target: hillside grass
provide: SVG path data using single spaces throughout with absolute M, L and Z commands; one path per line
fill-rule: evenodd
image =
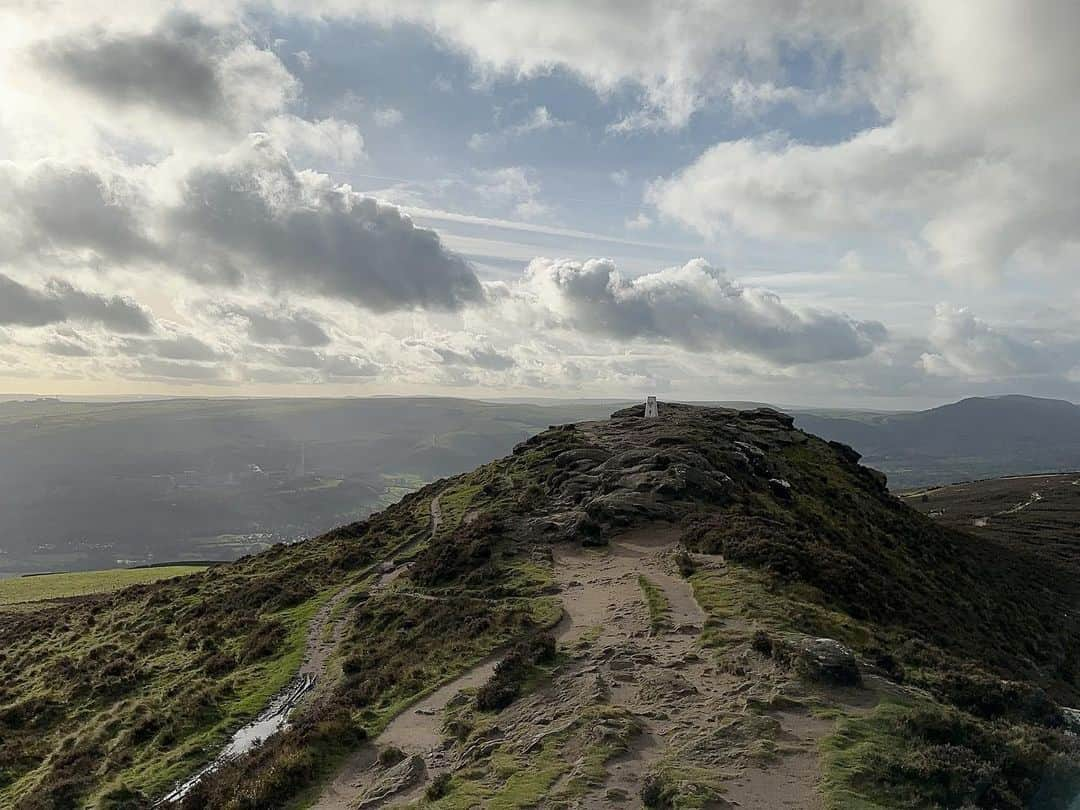
M 184 576 L 206 570 L 207 565 L 180 565 L 171 566 L 110 569 L 94 571 L 49 574 L 0 579 L 0 606 L 113 592 L 133 585 L 146 584 L 173 577 Z
M 638 585 L 642 591 L 649 616 L 649 625 L 653 633 L 659 633 L 669 627 L 671 610 L 670 603 L 662 588 L 656 585 L 643 575 L 638 576 Z

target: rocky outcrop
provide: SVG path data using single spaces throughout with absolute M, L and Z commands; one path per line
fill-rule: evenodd
M 762 489 L 778 500 L 791 499 L 791 485 L 778 475 L 771 458 L 785 448 L 807 443 L 807 435 L 794 428 L 791 416 L 766 408 L 743 411 L 662 404 L 660 418 L 644 419 L 638 407 L 616 412 L 609 421 L 575 424 L 534 437 L 516 447 L 515 454 L 549 455 L 550 471 L 546 480 L 547 508 L 534 511 L 529 518 L 530 531 L 552 540 L 579 539 L 587 543 L 600 540 L 623 528 L 645 522 L 678 520 L 695 508 L 729 502 L 737 490 Z
M 794 661 L 796 670 L 809 679 L 831 685 L 852 686 L 861 684 L 861 674 L 853 652 L 840 642 L 827 638 L 803 639 L 794 648 Z
M 426 767 L 422 757 L 415 755 L 403 760 L 386 770 L 367 790 L 357 805 L 358 810 L 366 810 L 377 807 L 393 796 L 419 783 L 423 776 Z

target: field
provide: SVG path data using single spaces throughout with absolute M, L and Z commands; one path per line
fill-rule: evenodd
M 976 536 L 1022 548 L 1050 559 L 1057 564 L 1080 568 L 1080 472 L 1056 475 L 1018 476 L 961 483 L 912 491 L 901 496 L 906 503 L 944 525 L 963 530 Z
M 150 583 L 163 579 L 195 573 L 204 570 L 206 566 L 184 565 L 126 569 L 117 569 L 86 572 L 49 574 L 0 580 L 0 606 L 109 592 L 133 585 Z

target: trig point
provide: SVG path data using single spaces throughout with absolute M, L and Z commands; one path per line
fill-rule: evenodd
M 659 417 L 656 396 L 648 396 L 645 406 L 644 418 L 655 418 Z

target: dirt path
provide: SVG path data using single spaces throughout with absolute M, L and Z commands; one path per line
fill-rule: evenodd
M 755 707 L 775 696 L 778 683 L 787 678 L 758 657 L 743 657 L 728 667 L 700 647 L 698 639 L 706 618 L 689 585 L 674 569 L 670 553 L 678 538 L 677 528 L 653 527 L 625 534 L 603 550 L 561 545 L 554 550 L 554 569 L 566 613 L 555 634 L 568 660 L 544 687 L 513 704 L 496 718 L 500 736 L 492 744 L 518 753 L 529 763 L 539 739 L 557 739 L 600 699 L 613 716 L 634 717 L 641 731 L 630 738 L 625 752 L 605 763 L 603 781 L 592 781 L 583 794 L 573 768 L 548 788 L 545 795 L 554 800 L 570 799 L 575 808 L 643 807 L 640 795 L 646 775 L 667 763 L 694 764 L 715 774 L 726 799 L 709 807 L 820 809 L 817 742 L 832 726 L 796 709 L 763 714 Z M 422 799 L 425 785 L 441 771 L 474 771 L 487 760 L 465 756 L 440 734 L 446 705 L 462 690 L 480 686 L 491 675 L 496 659 L 490 659 L 444 686 L 394 719 L 378 738 L 353 755 L 313 807 L 324 810 L 406 806 Z M 663 591 L 667 619 L 659 630 L 652 630 L 639 576 Z M 377 763 L 377 752 L 393 745 L 411 758 L 392 771 Z M 576 730 L 564 757 L 573 764 L 591 729 Z M 778 753 L 766 760 L 755 758 L 753 747 L 763 737 L 772 738 Z M 379 798 L 365 801 L 360 797 L 380 790 Z
M 478 678 L 481 684 L 489 675 L 494 665 L 492 661 L 484 663 L 455 681 L 442 687 L 394 719 L 381 735 L 349 756 L 332 779 L 327 783 L 319 797 L 311 807 L 320 810 L 348 810 L 356 805 L 356 801 L 365 784 L 365 779 L 376 760 L 378 747 L 393 744 L 406 750 L 424 749 L 430 740 L 432 749 L 438 742 L 438 722 L 431 719 L 441 713 L 447 701 L 465 686 L 458 686 L 459 681 L 472 685 L 471 678 Z M 373 594 L 384 592 L 399 578 L 408 572 L 412 564 L 405 564 L 384 572 L 371 590 Z M 430 522 L 428 539 L 434 538 L 442 523 L 441 493 L 432 498 L 430 505 Z M 435 598 L 428 595 L 407 593 L 402 595 L 426 599 Z M 387 741 L 403 738 L 403 743 Z M 409 546 L 403 552 L 411 551 L 414 546 Z

